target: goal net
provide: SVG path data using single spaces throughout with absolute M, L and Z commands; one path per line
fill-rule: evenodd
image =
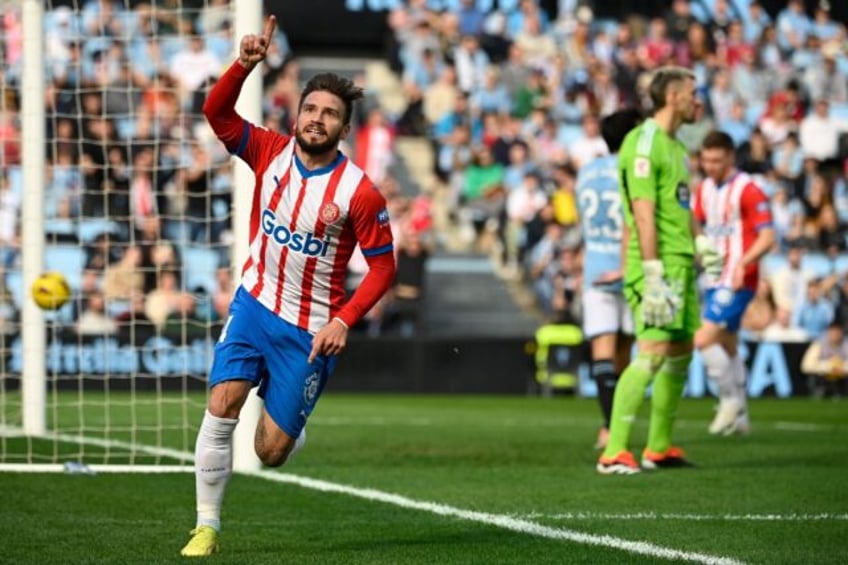
M 233 192 L 234 172 L 229 155 L 211 132 L 200 110 L 211 82 L 233 59 L 237 3 L 224 0 L 99 1 L 93 0 L 0 3 L 0 56 L 0 287 L 0 466 L 16 468 L 46 466 L 183 466 L 191 463 L 194 440 L 206 400 L 206 376 L 232 291 Z M 41 270 L 61 272 L 73 290 L 73 299 L 56 312 L 40 312 L 31 302 L 28 286 Z M 238 2 L 252 8 L 259 2 Z

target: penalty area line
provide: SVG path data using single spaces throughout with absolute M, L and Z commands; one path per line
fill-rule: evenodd
M 742 562 L 732 558 L 701 553 L 678 550 L 657 545 L 649 542 L 628 540 L 608 535 L 596 535 L 563 528 L 555 528 L 511 516 L 462 509 L 434 502 L 416 500 L 399 495 L 373 489 L 361 488 L 285 473 L 262 470 L 245 474 L 276 482 L 296 485 L 305 488 L 322 492 L 343 494 L 371 501 L 380 502 L 397 506 L 494 526 L 515 532 L 551 539 L 563 540 L 581 544 L 616 549 L 655 558 L 685 561 L 710 565 L 740 565 Z

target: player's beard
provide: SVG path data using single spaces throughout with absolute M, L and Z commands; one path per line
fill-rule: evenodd
M 302 133 L 299 127 L 295 132 L 295 137 L 299 147 L 307 154 L 311 156 L 316 156 L 325 154 L 336 149 L 339 143 L 341 135 L 340 131 L 333 135 L 329 132 L 325 130 L 326 140 L 322 142 L 317 142 L 313 143 L 308 141 L 305 135 Z

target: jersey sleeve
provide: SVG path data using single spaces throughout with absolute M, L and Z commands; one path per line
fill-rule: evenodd
M 354 232 L 369 268 L 357 289 L 336 316 L 350 328 L 369 311 L 386 292 L 394 279 L 396 266 L 393 251 L 392 234 L 385 199 L 370 182 L 358 188 L 351 202 L 350 216 Z
M 656 158 L 656 142 L 654 133 L 644 128 L 637 133 L 631 133 L 628 137 L 626 147 L 620 154 L 619 167 L 621 175 L 622 187 L 625 191 L 629 202 L 638 198 L 656 202 L 658 172 L 657 168 L 660 160 Z
M 385 199 L 373 184 L 367 183 L 359 188 L 351 200 L 350 217 L 354 232 L 363 254 L 366 257 L 393 252 L 393 238 Z
M 203 111 L 217 137 L 222 141 L 229 152 L 239 157 L 255 171 L 268 161 L 270 155 L 278 153 L 288 140 L 289 136 L 284 136 L 253 124 L 239 115 L 235 108 L 243 83 L 251 72 L 235 61 L 211 88 L 203 107 Z
M 740 205 L 743 221 L 757 231 L 767 228 L 771 228 L 773 224 L 769 201 L 768 198 L 758 186 L 753 183 L 749 183 L 743 190 L 740 200 Z

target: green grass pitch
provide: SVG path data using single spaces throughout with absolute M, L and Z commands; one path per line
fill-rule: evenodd
M 597 404 L 590 399 L 459 396 L 346 395 L 327 393 L 310 419 L 307 446 L 289 466 L 268 473 L 288 477 L 289 483 L 238 474 L 232 479 L 225 504 L 221 554 L 206 560 L 211 563 L 337 563 L 341 564 L 454 563 L 673 563 L 656 552 L 671 549 L 704 563 L 820 564 L 848 562 L 848 405 L 843 401 L 757 399 L 751 405 L 753 432 L 749 437 L 712 437 L 705 431 L 712 414 L 712 401 L 683 399 L 676 438 L 699 467 L 605 478 L 593 471 L 597 454 L 592 448 L 599 420 Z M 180 563 L 179 551 L 194 520 L 194 479 L 192 474 L 111 474 L 85 475 L 0 473 L 0 563 Z M 201 417 L 202 395 L 189 402 L 139 409 L 134 416 L 179 424 L 189 409 L 192 425 Z M 117 432 L 129 410 L 104 413 L 104 404 L 80 407 L 93 431 L 106 419 Z M 180 450 L 193 441 L 194 429 L 160 435 L 165 445 Z M 353 489 L 349 493 L 325 492 L 290 482 L 310 478 Z M 22 439 L 3 438 L 4 456 L 29 448 Z M 640 554 L 616 548 L 627 542 L 645 542 L 648 552 Z M 635 448 L 642 448 L 646 430 L 644 417 L 634 430 Z M 31 449 L 64 452 L 56 444 L 34 442 Z M 104 462 L 95 447 L 86 448 L 94 463 Z M 398 503 L 383 502 L 381 492 L 400 496 Z M 72 418 L 75 410 L 56 411 L 53 418 Z M 434 508 L 450 508 L 446 515 L 433 512 Z M 117 451 L 108 462 L 121 462 Z M 147 439 L 160 441 L 154 430 Z

